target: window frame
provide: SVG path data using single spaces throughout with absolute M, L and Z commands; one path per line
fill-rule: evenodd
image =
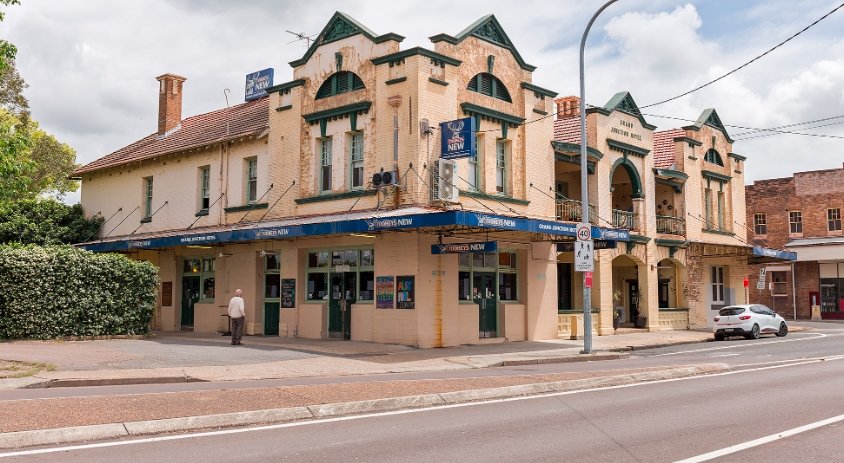
M 199 193 L 198 197 L 199 201 L 198 208 L 199 211 L 207 211 L 210 207 L 210 165 L 198 167 L 199 173 Z
M 512 98 L 505 84 L 497 77 L 490 73 L 483 72 L 477 74 L 470 79 L 467 85 L 467 90 L 489 96 L 512 104 Z
M 332 191 L 333 163 L 333 138 L 330 136 L 326 137 L 318 138 L 319 146 L 319 151 L 320 155 L 319 160 L 319 172 L 318 176 L 319 190 L 320 194 L 328 193 Z
M 842 231 L 841 208 L 827 208 L 827 230 L 830 232 L 838 232 Z
M 754 233 L 757 235 L 767 235 L 767 213 L 754 213 Z
M 354 298 L 357 302 L 375 303 L 375 254 L 374 247 L 364 246 L 360 247 L 350 246 L 349 247 L 327 248 L 315 248 L 306 250 L 305 274 L 305 301 L 310 302 L 327 302 L 331 300 L 330 275 L 338 273 L 333 270 L 335 266 L 333 261 L 336 252 L 344 265 L 349 265 L 351 271 L 357 274 Z M 323 274 L 326 285 L 326 293 L 323 299 L 312 299 L 307 284 L 311 281 L 310 277 L 315 274 Z M 373 287 L 370 291 L 370 298 L 361 298 L 362 273 L 370 273 Z M 348 261 L 346 256 L 351 252 L 355 253 L 355 263 Z M 316 266 L 311 266 L 311 255 L 316 255 Z M 324 265 L 320 265 L 320 254 L 324 254 L 325 258 Z M 364 253 L 368 253 L 369 259 L 364 259 Z
M 196 255 L 192 256 L 184 256 L 182 260 L 182 275 L 198 276 L 200 279 L 200 297 L 197 303 L 214 303 L 216 296 L 216 257 L 207 255 Z M 214 292 L 214 296 L 209 298 L 205 296 L 206 284 L 208 280 L 213 281 L 212 285 Z M 190 271 L 186 270 L 186 264 L 193 261 L 197 261 L 198 265 L 195 270 L 192 266 Z
M 725 302 L 726 289 L 725 282 L 726 281 L 725 274 L 725 267 L 713 265 L 710 271 L 710 284 L 711 288 L 710 295 L 712 298 L 712 304 L 724 304 Z
M 153 176 L 143 177 L 144 185 L 143 189 L 144 201 L 144 219 L 151 219 L 153 211 L 152 210 L 152 203 L 153 199 L 154 187 Z
M 364 176 L 364 157 L 363 132 L 355 131 L 349 133 L 349 141 L 348 150 L 350 169 L 349 185 L 351 190 L 359 190 L 364 188 L 365 177 Z M 355 183 L 356 178 L 355 177 L 356 170 L 359 170 L 359 184 Z
M 802 211 L 796 210 L 788 210 L 789 230 L 789 234 L 802 234 L 803 230 Z
M 499 251 L 488 253 L 472 253 L 460 254 L 458 260 L 458 303 L 471 304 L 477 303 L 472 299 L 475 272 L 495 273 L 497 303 L 511 303 L 520 301 L 520 279 L 517 250 L 511 249 L 503 249 Z M 515 298 L 506 300 L 502 295 L 502 275 L 513 275 L 514 280 L 512 286 Z M 502 259 L 504 255 L 509 256 L 510 265 L 502 264 Z M 464 286 L 461 286 L 461 277 L 468 277 Z M 487 265 L 488 259 L 494 265 Z M 480 259 L 482 263 L 475 262 L 476 259 Z M 463 295 L 460 290 L 464 289 Z
M 508 161 L 509 143 L 508 139 L 496 139 L 496 164 L 495 168 L 496 174 L 496 193 L 502 195 L 508 195 L 509 193 L 508 183 L 509 163 Z
M 245 191 L 245 204 L 255 204 L 257 201 L 257 180 L 258 174 L 257 157 L 244 158 L 245 166 L 245 173 L 244 177 Z

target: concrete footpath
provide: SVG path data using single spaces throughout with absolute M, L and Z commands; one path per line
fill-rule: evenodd
M 308 340 L 271 337 L 245 337 L 243 346 L 231 346 L 226 337 L 177 333 L 157 333 L 147 339 L 58 342 L 13 342 L 0 344 L 0 360 L 53 363 L 56 369 L 25 378 L 0 380 L 0 389 L 210 381 L 229 381 L 384 374 L 388 373 L 457 370 L 542 363 L 592 361 L 623 358 L 632 350 L 712 340 L 712 333 L 699 331 L 644 332 L 631 330 L 627 334 L 593 337 L 593 354 L 580 354 L 584 341 L 506 342 L 438 349 L 424 349 L 361 342 Z M 228 389 L 224 386 L 210 390 L 117 395 L 98 395 L 31 400 L 0 400 L 0 448 L 4 449 L 162 433 L 281 422 L 449 404 L 486 399 L 578 390 L 712 373 L 728 370 L 725 364 L 690 365 L 630 370 L 615 364 L 611 369 L 522 376 L 488 376 L 439 379 L 374 381 Z

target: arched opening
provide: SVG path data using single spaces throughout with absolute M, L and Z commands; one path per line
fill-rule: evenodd
M 644 327 L 643 317 L 647 317 L 647 310 L 640 306 L 640 292 L 646 290 L 639 287 L 639 267 L 645 263 L 628 255 L 621 255 L 612 260 L 612 293 L 614 317 L 619 318 L 620 327 Z
M 634 210 L 634 199 L 643 198 L 641 179 L 634 165 L 627 158 L 623 158 L 616 161 L 613 166 L 610 175 L 612 214 L 612 222 L 614 227 L 630 229 L 638 229 L 638 215 Z
M 359 76 L 352 72 L 346 71 L 341 71 L 331 75 L 322 85 L 317 92 L 315 100 L 366 88 Z
M 500 79 L 489 73 L 479 73 L 472 78 L 469 82 L 467 88 L 469 90 L 499 99 L 508 102 L 512 102 L 510 95 L 506 87 Z
M 685 307 L 685 302 L 683 299 L 681 289 L 681 276 L 682 264 L 675 260 L 666 258 L 660 261 L 657 266 L 658 274 L 658 306 L 660 309 Z
M 715 164 L 719 166 L 724 166 L 723 161 L 719 153 L 715 149 L 711 148 L 705 153 L 704 160 L 709 163 Z

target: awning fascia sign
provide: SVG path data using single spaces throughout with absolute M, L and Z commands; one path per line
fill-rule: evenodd
M 449 254 L 456 253 L 460 254 L 467 253 L 481 253 L 496 252 L 498 248 L 497 245 L 497 241 L 489 241 L 485 242 L 458 243 L 436 244 L 431 245 L 431 254 Z
M 797 261 L 797 253 L 795 252 L 766 248 L 759 246 L 754 246 L 752 250 L 752 255 L 759 257 L 768 257 L 785 261 Z
M 445 211 L 432 213 L 412 214 L 401 216 L 375 217 L 304 224 L 273 226 L 269 225 L 231 230 L 208 232 L 198 232 L 134 239 L 130 238 L 104 242 L 93 242 L 78 245 L 84 249 L 99 252 L 163 248 L 193 245 L 216 245 L 226 243 L 354 233 L 369 233 L 382 231 L 451 226 L 463 226 L 475 228 L 534 233 L 556 236 L 574 237 L 576 224 L 570 223 L 504 216 L 466 211 Z M 629 231 L 620 229 L 608 229 L 592 226 L 592 238 L 629 241 Z

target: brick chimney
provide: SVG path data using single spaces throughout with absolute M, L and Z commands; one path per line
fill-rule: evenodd
M 557 118 L 560 119 L 579 117 L 579 97 L 575 96 L 568 96 L 555 99 L 555 103 L 557 108 Z
M 163 135 L 179 126 L 181 121 L 182 99 L 182 85 L 186 78 L 176 75 L 167 73 L 156 78 L 160 83 L 159 98 L 158 125 L 158 135 Z

